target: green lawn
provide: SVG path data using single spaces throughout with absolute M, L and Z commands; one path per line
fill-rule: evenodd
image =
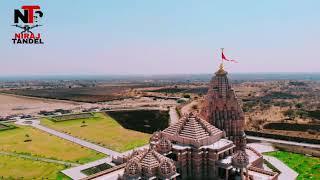
M 3 131 L 0 131 L 0 151 L 11 152 L 35 156 L 39 157 L 43 157 L 53 159 L 78 163 L 80 164 L 92 161 L 105 157 L 105 155 L 89 149 L 82 147 L 81 146 L 46 133 L 37 129 L 27 126 L 18 126 L 17 128 Z M 32 141 L 24 142 L 27 140 L 31 140 Z
M 264 153 L 267 155 L 272 156 L 277 158 L 286 164 L 298 173 L 299 173 L 298 179 L 304 180 L 305 179 L 320 179 L 320 158 L 314 157 L 304 156 L 306 155 L 282 151 L 276 151 L 272 152 Z
M 64 167 L 66 166 L 52 163 L 48 163 L 39 161 L 34 161 L 32 160 L 15 157 L 3 155 L 0 155 L 0 179 L 51 179 L 49 180 L 54 179 L 60 180 L 69 179 L 58 172 L 66 168 Z
M 151 135 L 123 128 L 119 123 L 110 117 L 102 113 L 94 113 L 94 117 L 85 119 L 72 120 L 60 122 L 54 122 L 48 119 L 42 119 L 41 124 L 43 125 L 62 132 L 68 133 L 72 135 L 92 142 L 106 147 L 119 152 L 122 152 L 147 144 Z

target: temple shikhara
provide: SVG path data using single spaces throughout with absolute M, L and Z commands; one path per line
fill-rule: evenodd
M 146 149 L 133 151 L 130 155 L 121 157 L 114 158 L 119 165 L 107 170 L 88 177 L 85 179 L 112 179 L 129 180 L 144 179 L 148 180 L 155 179 L 218 179 L 235 180 L 239 179 L 268 180 L 277 180 L 279 174 L 268 170 L 263 169 L 263 156 L 254 149 L 246 145 L 246 136 L 244 132 L 244 115 L 235 93 L 230 83 L 222 64 L 219 69 L 215 74 L 210 83 L 208 92 L 204 100 L 199 112 L 191 112 L 185 115 L 176 123 L 171 125 L 163 131 L 154 133 L 150 139 L 150 146 Z
M 219 70 L 215 74 L 210 83 L 207 94 L 204 101 L 200 114 L 206 121 L 225 132 L 228 139 L 233 141 L 237 147 L 244 137 L 244 126 L 245 122 L 244 118 L 244 114 L 241 108 L 235 93 L 231 86 L 227 76 L 227 72 L 223 68 L 223 64 L 221 64 Z

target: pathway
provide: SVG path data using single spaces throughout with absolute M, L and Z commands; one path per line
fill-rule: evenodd
M 17 157 L 28 159 L 34 160 L 36 161 L 40 161 L 59 164 L 70 166 L 79 166 L 80 164 L 69 162 L 62 161 L 58 160 L 51 159 L 39 157 L 36 157 L 27 155 L 19 154 L 15 153 L 7 152 L 0 151 L 0 154 L 5 155 Z
M 299 174 L 290 168 L 285 164 L 281 161 L 274 157 L 269 156 L 265 155 L 263 155 L 264 159 L 265 159 L 278 169 L 281 172 L 278 178 L 280 180 L 292 180 L 296 179 Z
M 177 112 L 176 111 L 176 107 L 170 107 L 169 113 L 170 117 L 170 123 L 169 121 L 170 125 L 173 124 L 177 123 L 179 119 L 179 116 Z
M 278 178 L 280 180 L 291 180 L 296 179 L 296 178 L 298 175 L 298 173 L 293 170 L 281 161 L 274 157 L 263 155 L 264 159 L 268 161 L 269 162 L 281 172 Z M 275 151 L 278 150 L 274 148 L 271 143 L 248 143 L 247 146 L 249 146 L 255 149 L 256 150 L 260 153 Z
M 276 143 L 291 145 L 307 147 L 314 148 L 319 148 L 320 150 L 320 144 L 315 144 L 305 143 L 290 141 L 281 140 L 268 138 L 252 136 L 247 136 L 246 135 L 247 139 L 252 140 L 257 140 L 265 142 Z

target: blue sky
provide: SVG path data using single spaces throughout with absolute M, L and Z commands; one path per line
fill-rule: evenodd
M 320 1 L 316 0 L 299 1 L 295 0 L 265 0 L 219 1 L 209 0 L 205 1 L 175 0 L 150 1 L 144 0 L 110 0 L 106 1 L 90 0 L 79 0 L 75 1 L 67 0 L 42 1 L 26 0 L 1 0 L 0 5 L 0 75 L 36 75 L 69 74 L 152 74 L 209 73 L 215 72 L 220 61 L 219 47 L 224 47 L 226 55 L 240 61 L 238 64 L 226 63 L 226 69 L 231 72 L 320 72 L 320 56 L 318 52 L 320 40 Z M 13 10 L 19 8 L 23 5 L 34 5 L 39 4 L 44 12 L 43 27 L 37 28 L 43 35 L 44 45 L 13 45 L 11 39 L 17 29 L 11 26 L 13 22 Z

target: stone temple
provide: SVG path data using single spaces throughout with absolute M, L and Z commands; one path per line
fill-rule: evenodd
M 197 179 L 201 180 L 212 179 L 239 180 L 243 179 L 264 180 L 277 180 L 279 174 L 268 170 L 263 169 L 263 156 L 253 148 L 246 146 L 246 137 L 244 131 L 244 116 L 235 94 L 227 77 L 227 73 L 221 65 L 220 68 L 215 74 L 209 86 L 208 94 L 205 98 L 200 112 L 194 112 L 185 115 L 176 123 L 171 125 L 163 131 L 154 133 L 150 139 L 150 144 L 148 149 L 132 151 L 131 155 L 115 158 L 119 165 L 88 177 L 85 179 L 105 179 L 134 180 L 143 179 L 147 180 L 156 179 L 183 179 L 190 180 Z
M 233 89 L 232 88 L 227 76 L 227 72 L 223 68 L 223 64 L 221 64 L 219 70 L 215 74 L 210 83 L 207 94 L 204 101 L 203 106 L 200 113 L 203 118 L 211 124 L 225 132 L 227 137 L 234 142 L 237 147 L 241 140 L 244 135 L 244 126 L 245 122 L 244 118 L 244 114 Z

